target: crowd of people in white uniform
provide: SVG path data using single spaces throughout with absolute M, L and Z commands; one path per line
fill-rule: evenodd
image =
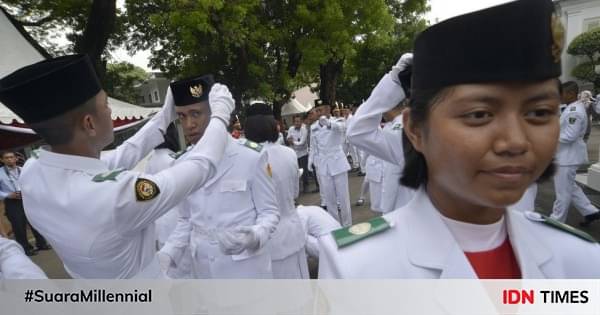
M 19 173 L 18 184 L 28 222 L 49 242 L 71 277 L 90 279 L 161 278 L 309 279 L 309 256 L 319 261 L 318 278 L 599 278 L 600 246 L 587 234 L 564 225 L 571 202 L 583 215 L 582 227 L 600 219 L 600 213 L 575 182 L 576 169 L 587 162 L 586 133 L 590 124 L 590 108 L 600 112 L 600 98 L 587 91 L 580 92 L 575 82 L 560 83 L 561 26 L 550 0 L 520 0 L 446 20 L 427 29 L 418 36 L 412 53 L 404 53 L 354 113 L 319 99 L 308 115 L 293 117 L 294 124 L 283 137 L 270 105 L 258 101 L 243 109 L 243 137 L 234 138 L 227 132 L 235 105 L 228 87 L 215 81 L 212 75 L 200 75 L 171 82 L 164 105 L 136 134 L 110 153 L 101 151 L 114 140 L 109 106 L 88 56 L 72 55 L 46 60 L 18 70 L 0 80 L 0 101 L 17 114 L 47 143 L 30 158 Z M 45 278 L 44 273 L 26 257 L 17 243 L 0 237 L 0 271 L 3 278 Z M 557 197 L 551 217 L 534 212 L 538 182 L 553 177 Z M 300 190 L 308 194 L 311 174 L 318 183 L 321 205 L 297 205 Z M 367 222 L 352 222 L 352 201 L 362 206 L 367 199 L 376 216 Z M 354 170 L 364 177 L 360 196 L 351 201 L 347 175 Z M 180 147 L 173 121 L 180 121 L 187 147 Z M 144 172 L 133 171 L 134 166 L 149 155 Z

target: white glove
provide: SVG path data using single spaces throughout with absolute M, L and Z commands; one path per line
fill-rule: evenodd
M 229 126 L 230 116 L 235 108 L 235 102 L 227 86 L 217 83 L 215 83 L 212 87 L 209 93 L 209 103 L 211 111 L 211 118 L 215 117 L 223 121 L 226 127 Z
M 216 236 L 219 243 L 219 246 L 222 252 L 227 255 L 236 255 L 240 254 L 245 250 L 254 250 L 258 249 L 260 241 L 259 237 L 256 231 L 251 227 L 238 227 L 231 230 L 227 230 L 219 233 L 218 232 Z
M 161 269 L 166 274 L 170 267 L 174 266 L 173 260 L 171 258 L 168 254 L 159 251 L 159 252 L 156 253 Z
M 394 82 L 400 85 L 401 83 L 398 77 L 398 74 L 406 69 L 413 64 L 413 54 L 411 53 L 406 53 L 401 56 L 397 62 L 392 68 L 390 72 L 391 77 Z
M 177 117 L 172 92 L 170 87 L 168 87 L 164 103 L 160 111 L 151 118 L 150 122 L 157 124 L 158 129 L 164 134 L 166 133 L 168 127 Z
M 319 118 L 319 125 L 323 127 L 323 126 L 330 127 L 331 125 L 331 124 L 330 120 L 324 115 Z

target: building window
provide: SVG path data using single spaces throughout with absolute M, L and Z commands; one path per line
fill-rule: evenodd
M 152 103 L 152 96 L 153 95 L 149 94 L 148 99 L 148 103 Z
M 144 104 L 145 102 L 145 98 L 142 94 L 141 99 L 141 103 Z
M 597 18 L 585 19 L 584 21 L 584 25 L 583 29 L 585 33 L 586 32 L 596 28 L 600 27 L 600 17 L 595 17 Z
M 159 102 L 159 95 L 157 90 L 155 90 L 154 93 L 154 100 L 155 102 Z

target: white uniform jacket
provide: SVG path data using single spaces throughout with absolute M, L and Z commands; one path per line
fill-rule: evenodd
M 383 161 L 383 172 L 382 195 L 381 208 L 383 212 L 389 212 L 403 206 L 414 197 L 415 189 L 400 185 L 400 181 L 404 168 L 404 160 L 403 158 L 400 164 L 391 163 L 387 161 Z M 383 129 L 384 133 L 391 133 L 400 140 L 402 137 L 402 115 L 398 115 L 391 121 L 386 124 Z M 402 149 L 401 142 L 399 147 Z
M 338 250 L 332 235 L 326 235 L 320 239 L 320 278 L 478 278 L 464 253 L 443 221 L 438 211 L 432 204 L 424 189 L 420 189 L 414 198 L 407 205 L 384 216 L 393 226 L 389 229 Z M 521 212 L 508 210 L 506 214 L 507 230 L 523 278 L 600 278 L 600 245 L 584 240 L 543 223 L 534 221 Z
M 371 93 L 370 97 L 359 107 L 356 113 L 348 123 L 346 134 L 351 144 L 371 155 L 375 156 L 383 160 L 396 165 L 404 165 L 404 158 L 402 144 L 402 138 L 395 133 L 384 132 L 380 125 L 383 113 L 388 111 L 405 98 L 401 87 L 393 81 L 387 73 L 380 81 Z
M 26 256 L 22 248 L 19 244 L 12 240 L 7 239 L 0 236 L 0 280 L 5 279 L 47 279 L 45 273 Z
M 556 155 L 556 163 L 560 166 L 574 166 L 588 163 L 588 159 L 587 146 L 583 139 L 585 134 L 588 122 L 586 110 L 584 104 L 577 100 L 576 102 L 569 104 L 560 117 L 560 129 L 559 144 Z
M 266 249 L 267 243 L 278 225 L 279 215 L 273 182 L 269 175 L 270 169 L 267 163 L 267 156 L 245 146 L 245 139 L 237 140 L 230 137 L 223 157 L 217 168 L 217 173 L 200 189 L 185 199 L 179 207 L 180 212 L 177 227 L 161 251 L 170 256 L 176 264 L 180 261 L 186 247 L 190 246 L 193 262 L 192 270 L 196 278 L 267 278 L 272 277 L 270 252 Z M 245 251 L 238 255 L 225 255 L 220 249 L 215 234 L 221 231 L 242 226 L 255 226 L 261 228 L 260 247 L 257 251 Z
M 318 168 L 320 160 L 319 155 L 318 149 L 316 141 L 317 134 L 321 131 L 321 129 L 317 120 L 310 125 L 309 147 L 308 152 L 308 162 L 309 168 L 311 164 L 312 164 Z
M 131 168 L 155 147 L 164 141 L 162 134 L 151 120 L 136 134 L 115 150 L 99 159 L 72 155 L 59 154 L 41 148 L 38 157 L 27 160 L 20 178 L 25 211 L 30 222 L 50 243 L 64 264 L 66 270 L 74 278 L 114 279 L 139 277 L 146 278 L 163 277 L 155 253 L 155 240 L 154 221 L 183 200 L 187 195 L 201 186 L 215 171 L 217 162 L 207 158 L 202 150 L 195 150 L 174 167 L 152 175 L 126 170 Z M 207 129 L 208 139 L 201 145 L 205 148 L 222 148 L 225 131 L 224 123 L 211 123 Z
M 350 170 L 350 166 L 342 147 L 345 140 L 345 118 L 329 118 L 331 123 L 330 126 L 321 126 L 317 123 L 315 127 L 311 130 L 311 137 L 314 141 L 314 145 L 318 153 L 318 160 L 317 171 L 326 176 L 334 176 Z
M 289 148 L 278 144 L 270 143 L 263 143 L 263 151 L 268 157 L 268 161 L 272 171 L 272 178 L 276 194 L 280 216 L 280 220 L 277 228 L 268 244 L 271 254 L 273 260 L 281 260 L 295 253 L 304 247 L 306 239 L 302 224 L 295 207 L 294 201 L 299 192 L 298 164 L 295 152 Z
M 145 166 L 145 172 L 149 174 L 155 174 L 170 167 L 174 163 L 175 159 L 173 158 L 174 152 L 167 148 L 162 148 L 160 149 L 156 149 L 152 152 L 150 157 L 149 157 Z M 177 224 L 178 213 L 175 207 L 173 208 L 155 221 L 155 228 L 157 240 L 160 246 L 165 243 Z
M 290 127 L 287 134 L 287 138 L 292 138 L 292 143 L 291 148 L 295 151 L 297 158 L 299 158 L 308 155 L 308 130 L 306 125 L 302 124 L 298 130 L 295 126 Z

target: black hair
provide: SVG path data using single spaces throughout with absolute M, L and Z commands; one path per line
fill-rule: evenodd
M 278 138 L 277 123 L 273 116 L 269 115 L 254 115 L 256 116 L 247 117 L 245 121 L 245 135 L 248 140 L 259 143 L 265 142 L 267 141 L 272 142 L 276 142 Z
M 171 123 L 168 127 L 166 132 L 164 135 L 164 142 L 154 148 L 157 149 L 162 149 L 164 148 L 169 149 L 174 152 L 177 152 L 183 149 L 180 146 L 179 140 L 178 133 L 175 123 Z
M 402 134 L 402 140 L 405 162 L 403 174 L 400 180 L 400 184 L 415 189 L 422 185 L 426 185 L 428 180 L 428 170 L 426 160 L 422 153 L 418 152 L 414 147 L 404 132 Z M 410 117 L 412 125 L 420 126 L 424 126 L 428 119 L 428 115 L 432 106 L 444 99 L 452 90 L 452 88 L 442 88 L 438 89 L 417 91 L 419 90 L 412 90 L 411 97 L 408 106 L 410 109 Z M 538 183 L 548 180 L 554 175 L 555 171 L 554 161 L 544 170 L 544 171 L 537 180 Z
M 74 133 L 74 129 L 77 123 L 77 120 L 86 114 L 90 114 L 94 115 L 97 113 L 96 102 L 96 97 L 94 96 L 81 105 L 71 110 L 66 113 L 48 120 L 36 123 L 28 124 L 48 145 L 61 145 L 69 143 L 73 139 Z

